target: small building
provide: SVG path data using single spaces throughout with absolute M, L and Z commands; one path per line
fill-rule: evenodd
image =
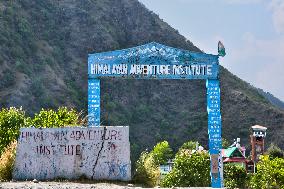
M 260 156 L 264 154 L 264 143 L 266 135 L 266 132 L 267 128 L 263 126 L 257 125 L 255 125 L 251 127 L 252 131 L 252 133 L 250 136 L 252 149 L 251 152 L 251 159 L 247 166 L 247 168 L 248 172 L 252 172 L 255 173 L 256 171 L 256 165 L 259 160 Z
M 172 170 L 172 166 L 168 164 L 164 165 L 160 165 L 160 172 L 162 175 L 166 175 L 167 174 Z
M 241 152 L 241 149 L 237 147 L 230 147 L 226 149 L 222 149 L 223 164 L 224 163 L 233 163 L 239 165 L 240 165 L 245 168 L 246 168 L 246 161 L 247 161 L 245 157 L 243 152 Z
M 255 125 L 251 127 L 252 129 L 252 135 L 250 135 L 251 141 L 252 150 L 251 153 L 252 161 L 256 163 L 260 160 L 259 159 L 260 155 L 263 155 L 264 151 L 264 140 L 266 136 L 266 132 L 267 128 L 259 125 Z
M 163 165 L 160 165 L 160 169 L 161 179 L 162 179 L 172 170 L 174 162 L 173 162 L 174 160 L 173 159 L 169 159 L 167 163 Z

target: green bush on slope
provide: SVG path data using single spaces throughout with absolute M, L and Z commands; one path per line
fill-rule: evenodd
M 26 118 L 25 111 L 20 108 L 18 109 L 14 107 L 9 107 L 11 108 L 3 108 L 0 112 L 0 154 L 1 154 L 4 148 L 8 145 L 9 145 L 11 141 L 16 140 L 19 134 L 19 130 L 21 127 L 25 127 L 26 122 Z

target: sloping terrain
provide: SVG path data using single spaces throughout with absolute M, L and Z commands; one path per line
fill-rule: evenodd
M 131 47 L 154 41 L 170 46 L 195 51 L 201 51 L 152 12 L 148 10 L 136 0 L 42 0 L 36 1 L 23 0 L 19 1 L 0 1 L 0 107 L 21 106 L 31 114 L 43 108 L 54 108 L 60 106 L 67 106 L 87 111 L 87 53 L 106 51 Z M 130 125 L 132 151 L 135 156 L 143 149 L 152 147 L 156 142 L 167 139 L 175 149 L 186 140 L 199 140 L 203 145 L 207 145 L 207 122 L 205 81 L 146 80 L 114 79 L 103 79 L 102 84 L 102 117 L 104 125 Z M 240 136 L 244 145 L 249 146 L 249 127 L 255 124 L 263 125 L 268 127 L 267 143 L 273 142 L 284 148 L 284 115 L 284 111 L 277 108 L 271 104 L 251 86 L 222 68 L 221 73 L 223 136 L 230 140 Z
M 263 91 L 265 90 L 259 89 L 258 88 L 258 92 L 262 95 L 269 101 L 274 105 L 277 107 L 278 107 L 282 110 L 284 110 L 284 102 L 277 98 L 275 96 L 268 92 Z

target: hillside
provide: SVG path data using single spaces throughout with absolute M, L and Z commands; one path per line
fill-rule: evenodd
M 170 46 L 195 51 L 201 51 L 152 12 L 148 10 L 136 0 L 60 0 L 41 0 L 37 1 L 23 0 L 21 1 L 0 1 L 0 107 L 23 106 L 30 114 L 43 108 L 54 108 L 60 106 L 75 107 L 79 110 L 87 110 L 87 53 L 106 51 L 130 47 L 154 41 Z M 102 117 L 104 125 L 129 125 L 132 148 L 134 154 L 152 146 L 158 141 L 166 139 L 175 149 L 186 140 L 199 140 L 203 145 L 207 145 L 207 122 L 205 81 L 171 80 L 157 80 L 103 79 L 102 84 Z M 237 137 L 241 137 L 243 143 L 249 146 L 249 127 L 255 124 L 263 125 L 268 127 L 268 134 L 267 143 L 273 142 L 284 148 L 284 115 L 284 111 L 273 106 L 251 86 L 222 68 L 221 73 L 223 136 L 230 140 Z
M 278 107 L 283 110 L 284 110 L 284 102 L 277 98 L 272 94 L 268 92 L 263 91 L 265 90 L 259 89 L 258 88 L 258 92 L 262 95 L 271 103 L 277 107 Z

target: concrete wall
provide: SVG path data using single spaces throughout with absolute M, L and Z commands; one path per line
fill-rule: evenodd
M 91 179 L 122 180 L 127 181 L 131 179 L 130 145 L 129 140 L 129 127 L 95 127 L 91 128 L 73 127 L 69 127 L 67 128 L 49 128 L 45 129 L 27 128 L 22 128 L 20 131 L 17 150 L 15 166 L 13 174 L 13 178 L 17 180 L 33 179 L 44 180 L 49 180 L 59 178 L 75 179 L 84 176 Z

